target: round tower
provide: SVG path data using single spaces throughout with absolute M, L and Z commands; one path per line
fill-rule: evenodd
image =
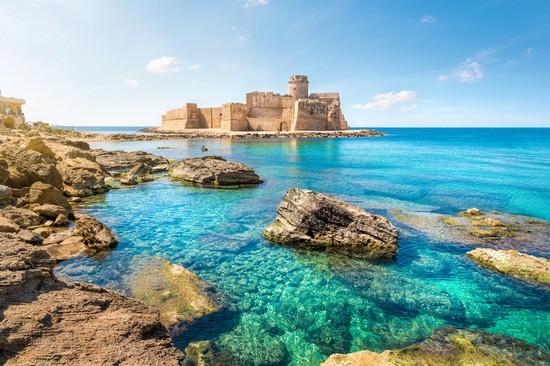
M 309 84 L 307 76 L 301 75 L 291 75 L 289 82 L 289 94 L 293 97 L 297 99 L 302 98 L 308 98 L 308 84 Z

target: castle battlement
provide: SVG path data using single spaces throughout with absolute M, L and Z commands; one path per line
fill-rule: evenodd
M 246 94 L 246 103 L 229 102 L 215 108 L 200 108 L 194 103 L 185 103 L 182 108 L 167 111 L 162 117 L 162 129 L 171 130 L 200 129 L 206 128 L 230 131 L 306 131 L 349 130 L 348 125 L 341 111 L 339 93 L 318 93 L 308 94 L 309 81 L 306 75 L 292 75 L 289 80 L 289 94 L 282 95 L 271 91 L 255 91 Z

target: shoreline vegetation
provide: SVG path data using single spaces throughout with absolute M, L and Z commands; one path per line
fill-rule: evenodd
M 53 270 L 56 263 L 76 255 L 92 255 L 107 252 L 116 245 L 116 237 L 106 226 L 94 218 L 78 214 L 78 202 L 122 185 L 130 186 L 156 179 L 161 173 L 169 171 L 170 162 L 162 157 L 141 152 L 93 150 L 85 141 L 134 141 L 185 138 L 326 138 L 384 136 L 381 132 L 367 130 L 353 131 L 273 133 L 231 133 L 211 131 L 172 132 L 147 129 L 147 134 L 104 134 L 57 130 L 44 123 L 22 130 L 0 129 L 0 315 L 0 363 L 8 365 L 46 363 L 70 364 L 81 363 L 108 364 L 192 365 L 239 364 L 230 354 L 220 352 L 212 341 L 192 342 L 182 353 L 170 341 L 170 330 L 175 322 L 199 317 L 223 309 L 223 296 L 191 272 L 178 265 L 156 259 L 150 263 L 160 263 L 143 274 L 152 284 L 149 289 L 138 276 L 135 291 L 139 301 L 90 284 L 68 284 L 54 277 Z M 401 349 L 378 354 L 368 351 L 330 357 L 325 364 L 378 365 L 424 364 L 429 365 L 458 364 L 498 364 L 512 361 L 518 365 L 542 365 L 550 361 L 550 355 L 545 351 L 516 338 L 470 329 L 461 330 L 448 327 L 435 329 L 433 335 L 423 342 Z M 483 229 L 483 242 L 465 242 L 471 245 L 487 245 L 491 243 L 509 242 L 511 237 L 548 231 L 548 223 L 541 220 L 528 221 L 531 231 L 522 231 L 522 226 L 508 224 L 505 217 L 486 215 L 474 208 L 452 217 L 434 216 L 433 222 L 448 228 L 448 232 L 458 237 L 466 230 L 478 240 Z M 427 220 L 405 213 L 396 212 L 394 217 L 410 226 L 423 228 Z M 278 212 L 281 225 L 290 220 Z M 544 264 L 544 283 L 548 277 L 548 265 Z M 521 263 L 523 273 L 529 264 L 524 259 Z M 520 276 L 536 280 L 537 276 Z M 303 228 L 308 236 L 312 229 Z M 347 218 L 347 210 L 341 216 Z

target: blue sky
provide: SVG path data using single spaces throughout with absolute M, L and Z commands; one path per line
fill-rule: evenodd
M 245 102 L 245 93 L 256 90 L 287 93 L 288 77 L 293 74 L 309 75 L 310 92 L 340 92 L 344 114 L 351 126 L 550 126 L 550 1 L 509 0 L 445 1 L 383 0 L 339 0 L 335 1 L 287 0 L 146 1 L 134 0 L 0 0 L 0 87 L 4 95 L 25 98 L 27 119 L 69 125 L 159 125 L 161 114 L 186 102 L 195 102 L 202 106 L 217 106 L 229 101 Z

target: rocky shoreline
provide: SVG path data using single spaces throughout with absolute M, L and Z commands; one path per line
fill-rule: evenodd
M 375 130 L 355 130 L 333 131 L 310 131 L 288 132 L 229 132 L 213 130 L 200 129 L 196 130 L 176 131 L 164 130 L 157 128 L 146 128 L 141 130 L 139 134 L 123 134 L 119 133 L 113 134 L 107 134 L 84 132 L 78 132 L 75 138 L 87 141 L 144 141 L 161 140 L 184 139 L 246 139 L 299 138 L 354 138 L 367 137 L 386 136 L 386 134 Z

